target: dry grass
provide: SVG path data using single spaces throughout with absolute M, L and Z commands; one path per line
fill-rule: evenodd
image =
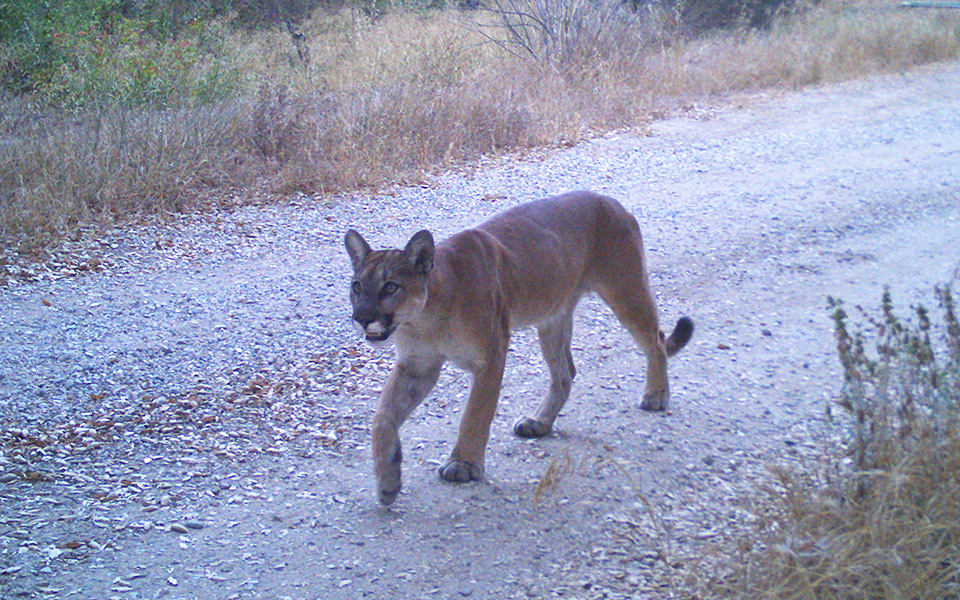
M 837 4 L 828 2 L 793 19 L 778 22 L 768 32 L 752 32 L 746 35 L 706 42 L 689 57 L 686 69 L 679 69 L 684 87 L 706 93 L 756 89 L 780 86 L 798 88 L 808 85 L 852 78 L 871 73 L 901 71 L 919 65 L 956 58 L 960 49 L 960 19 L 957 14 L 940 11 L 909 11 L 890 8 L 879 3 Z
M 871 478 L 869 491 L 861 495 L 848 486 L 856 484 L 847 477 L 830 478 L 825 488 L 823 476 L 777 472 L 777 483 L 766 488 L 772 500 L 759 512 L 764 528 L 758 532 L 756 541 L 764 540 L 770 545 L 759 552 L 745 554 L 728 580 L 713 589 L 725 597 L 785 600 L 815 598 L 826 600 L 893 599 L 941 600 L 960 597 L 960 504 L 960 435 L 955 430 L 950 437 L 937 443 L 920 444 L 887 469 L 859 475 Z
M 960 598 L 960 368 L 960 328 L 956 316 L 954 299 L 949 289 L 936 290 L 944 320 L 935 326 L 924 309 L 917 308 L 915 322 L 907 322 L 895 314 L 889 295 L 885 295 L 879 320 L 864 312 L 870 331 L 849 333 L 842 305 L 833 304 L 839 352 L 847 383 L 837 405 L 844 413 L 838 421 L 848 428 L 845 443 L 818 468 L 800 475 L 774 469 L 772 482 L 761 489 L 766 493 L 754 505 L 760 526 L 739 546 L 752 549 L 737 558 L 730 574 L 710 581 L 710 595 L 735 598 L 791 600 L 813 598 L 828 600 L 889 599 L 943 600 Z
M 22 251 L 37 251 L 39 245 L 57 240 L 81 224 L 126 222 L 141 214 L 179 211 L 193 206 L 198 190 L 233 183 L 243 170 L 233 151 L 241 132 L 237 106 L 171 111 L 110 109 L 77 115 L 65 115 L 13 106 L 9 101 L 0 125 L 0 240 L 18 242 Z
M 300 27 L 309 62 L 305 62 L 286 29 L 232 34 L 218 45 L 216 60 L 230 61 L 223 68 L 244 74 L 246 91 L 239 99 L 200 109 L 102 109 L 64 116 L 33 108 L 23 100 L 4 100 L 0 118 L 0 236 L 4 244 L 36 249 L 70 233 L 78 223 L 128 218 L 190 206 L 200 192 L 263 183 L 278 191 L 328 192 L 416 180 L 437 167 L 474 162 L 481 155 L 571 144 L 597 132 L 639 126 L 683 103 L 711 100 L 722 94 L 773 87 L 794 88 L 960 56 L 960 16 L 956 12 L 895 10 L 886 2 L 855 3 L 827 0 L 761 30 L 729 32 L 691 39 L 682 35 L 683 25 L 661 15 L 611 17 L 611 5 L 584 3 L 573 28 L 543 31 L 536 53 L 517 52 L 499 13 L 395 11 L 374 21 L 359 11 L 320 12 Z M 196 64 L 213 73 L 209 58 Z M 574 34 L 577 44 L 562 42 Z

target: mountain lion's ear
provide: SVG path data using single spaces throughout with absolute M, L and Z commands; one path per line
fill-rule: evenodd
M 429 275 L 433 268 L 433 262 L 435 251 L 434 241 L 431 233 L 427 230 L 421 230 L 414 235 L 407 244 L 404 251 L 416 271 L 423 276 Z
M 359 270 L 365 257 L 371 250 L 369 245 L 357 231 L 350 229 L 345 236 L 345 245 L 351 260 L 353 268 L 355 272 Z

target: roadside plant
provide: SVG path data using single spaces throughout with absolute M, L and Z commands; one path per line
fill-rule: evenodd
M 625 46 L 642 46 L 641 17 L 618 0 L 492 0 L 484 10 L 492 17 L 481 24 L 480 31 L 487 39 L 508 52 L 529 59 L 543 66 L 568 68 L 589 58 L 622 52 Z
M 122 0 L 63 0 L 56 2 L 36 0 L 6 0 L 0 3 L 0 46 L 5 50 L 0 75 L 0 88 L 18 93 L 34 91 L 43 86 L 56 71 L 70 65 L 72 53 L 70 48 L 57 42 L 64 37 L 84 36 L 92 31 L 109 29 L 120 13 Z
M 18 94 L 26 93 L 56 108 L 72 110 L 109 106 L 165 108 L 206 104 L 231 98 L 240 91 L 240 74 L 224 50 L 228 32 L 219 19 L 190 22 L 175 32 L 168 31 L 161 20 L 153 20 L 126 15 L 120 0 L 75 0 L 59 3 L 18 0 L 0 4 L 0 89 Z
M 722 597 L 738 598 L 866 600 L 876 598 L 906 598 L 932 600 L 960 597 L 960 436 L 957 405 L 960 398 L 960 324 L 957 319 L 955 298 L 948 286 L 935 289 L 941 320 L 917 304 L 908 318 L 896 314 L 889 290 L 883 292 L 879 316 L 857 307 L 865 325 L 852 326 L 843 301 L 829 298 L 838 353 L 843 372 L 843 386 L 834 406 L 841 408 L 837 416 L 828 411 L 829 418 L 843 426 L 839 453 L 826 449 L 814 469 L 801 473 L 774 467 L 771 481 L 760 486 L 761 495 L 752 501 L 757 527 L 739 546 L 754 548 L 738 558 L 730 572 L 719 577 Z
M 57 106 L 76 108 L 105 105 L 166 107 L 203 105 L 230 98 L 240 90 L 240 72 L 222 57 L 223 39 L 217 39 L 215 23 L 195 23 L 184 29 L 177 38 L 163 39 L 155 35 L 153 22 L 130 19 L 120 21 L 110 30 L 92 28 L 77 33 L 55 32 L 52 40 L 59 53 L 70 59 L 49 73 L 46 81 L 36 90 Z
M 929 311 L 921 305 L 912 308 L 917 321 L 911 322 L 897 315 L 888 289 L 883 292 L 879 318 L 859 309 L 868 326 L 867 330 L 850 330 L 843 302 L 833 298 L 828 299 L 832 315 L 839 359 L 843 368 L 844 382 L 837 405 L 851 418 L 847 452 L 852 458 L 855 469 L 862 473 L 892 468 L 908 453 L 922 445 L 935 444 L 956 433 L 958 400 L 960 396 L 960 325 L 957 320 L 955 300 L 949 287 L 939 287 L 935 291 L 944 321 L 938 328 L 932 324 Z M 943 342 L 941 350 L 934 341 L 939 337 Z

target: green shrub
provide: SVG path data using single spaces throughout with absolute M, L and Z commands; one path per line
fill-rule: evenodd
M 8 48 L 5 62 L 0 69 L 0 84 L 6 89 L 19 92 L 35 90 L 51 77 L 52 73 L 70 64 L 71 52 L 60 42 L 63 36 L 76 37 L 85 36 L 97 31 L 108 30 L 115 23 L 122 0 L 8 0 L 0 3 L 0 44 Z
M 788 600 L 865 600 L 883 598 L 938 600 L 960 597 L 960 453 L 958 402 L 960 398 L 960 330 L 955 311 L 955 300 L 949 288 L 936 289 L 943 319 L 937 324 L 922 306 L 913 307 L 914 322 L 895 313 L 889 292 L 884 292 L 879 318 L 859 308 L 867 327 L 851 331 L 842 301 L 830 300 L 839 357 L 844 371 L 844 385 L 837 405 L 842 410 L 835 420 L 843 424 L 846 436 L 837 455 L 826 455 L 818 468 L 799 474 L 776 468 L 774 481 L 762 487 L 768 496 L 754 505 L 760 529 L 738 545 L 760 549 L 742 556 L 729 574 L 717 578 L 714 589 L 725 597 Z
M 214 20 L 191 22 L 173 34 L 161 18 L 152 20 L 123 16 L 121 0 L 73 0 L 59 3 L 36 0 L 16 0 L 0 5 L 0 43 L 4 48 L 5 63 L 0 74 L 0 86 L 15 93 L 31 93 L 58 106 L 74 109 L 92 105 L 143 105 L 158 106 L 203 104 L 230 96 L 239 89 L 240 73 L 222 53 L 227 32 Z
M 932 329 L 929 312 L 921 305 L 914 308 L 916 323 L 910 323 L 895 314 L 889 290 L 883 293 L 880 318 L 876 318 L 860 310 L 870 328 L 867 332 L 858 330 L 851 333 L 847 325 L 848 316 L 840 300 L 830 299 L 839 356 L 844 372 L 844 386 L 837 404 L 851 419 L 849 451 L 859 472 L 890 469 L 919 443 L 938 442 L 946 435 L 955 434 L 960 396 L 960 325 L 957 320 L 954 301 L 950 288 L 937 288 L 936 292 L 943 314 L 943 323 L 939 330 Z M 944 348 L 938 352 L 930 334 L 939 334 L 944 341 Z M 873 339 L 873 351 L 868 350 L 867 339 Z
M 651 14 L 662 13 L 669 14 L 681 31 L 688 35 L 695 35 L 714 30 L 747 27 L 754 28 L 765 27 L 772 23 L 776 16 L 798 4 L 797 0 L 625 0 L 625 2 L 637 11 Z
M 259 0 L 127 0 L 128 14 L 156 22 L 166 30 L 174 34 L 196 20 L 206 20 L 226 17 L 232 15 L 239 26 L 251 29 L 270 27 L 289 21 L 298 22 L 308 17 L 313 11 L 322 6 L 340 6 L 340 0 L 273 0 L 266 2 Z
M 239 71 L 231 66 L 229 61 L 219 60 L 223 39 L 211 34 L 216 24 L 196 22 L 175 38 L 159 41 L 151 35 L 152 23 L 136 20 L 124 20 L 111 32 L 82 32 L 77 35 L 57 34 L 55 42 L 63 48 L 63 53 L 72 52 L 71 63 L 53 72 L 40 92 L 60 105 L 76 107 L 103 103 L 127 106 L 146 105 L 158 107 L 203 104 L 229 97 L 239 89 L 240 81 Z

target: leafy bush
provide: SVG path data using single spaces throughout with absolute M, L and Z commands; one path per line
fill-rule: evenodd
M 0 4 L 0 44 L 3 48 L 4 63 L 0 72 L 0 86 L 15 93 L 30 92 L 58 106 L 74 109 L 92 105 L 188 105 L 215 101 L 234 94 L 239 88 L 239 71 L 231 65 L 223 50 L 227 32 L 217 20 L 194 21 L 173 32 L 161 14 L 156 20 L 125 16 L 122 9 L 127 5 L 121 0 L 69 0 L 65 2 L 48 2 L 40 0 L 16 0 Z
M 944 320 L 935 325 L 924 307 L 914 307 L 915 323 L 896 315 L 889 292 L 884 292 L 879 318 L 860 310 L 869 328 L 851 332 L 842 302 L 830 299 L 840 360 L 844 371 L 844 386 L 838 402 L 847 433 L 843 447 L 850 463 L 845 464 L 830 455 L 831 464 L 800 476 L 775 469 L 776 481 L 764 487 L 772 501 L 760 504 L 757 512 L 762 531 L 749 542 L 761 541 L 762 550 L 747 555 L 719 587 L 727 597 L 744 598 L 867 600 L 877 598 L 903 598 L 937 600 L 960 597 L 960 459 L 960 330 L 955 311 L 955 300 L 949 288 L 935 290 Z
M 59 40 L 65 35 L 71 37 L 85 35 L 93 31 L 108 30 L 117 18 L 117 10 L 123 0 L 8 0 L 0 4 L 0 43 L 8 49 L 4 64 L 0 66 L 0 83 L 5 89 L 23 92 L 35 89 L 50 77 L 52 73 L 70 63 L 70 53 Z
M 222 39 L 212 35 L 212 24 L 196 23 L 175 39 L 160 43 L 150 35 L 151 23 L 128 20 L 120 23 L 114 33 L 86 31 L 76 35 L 56 33 L 54 42 L 64 54 L 71 53 L 71 64 L 54 71 L 39 92 L 60 106 L 77 107 L 101 103 L 129 106 L 149 105 L 158 107 L 203 104 L 230 97 L 239 89 L 240 73 L 226 61 L 208 60 L 221 53 Z
M 152 20 L 172 32 L 179 31 L 194 21 L 222 18 L 232 14 L 239 26 L 253 29 L 273 26 L 288 21 L 298 22 L 308 17 L 313 11 L 322 6 L 336 7 L 342 4 L 342 0 L 272 0 L 268 2 L 256 0 L 126 0 L 127 15 Z
M 944 322 L 940 332 L 944 340 L 945 349 L 937 353 L 931 339 L 931 321 L 927 310 L 922 306 L 915 307 L 916 325 L 906 322 L 895 314 L 889 290 L 883 293 L 880 319 L 861 311 L 873 332 L 874 352 L 867 351 L 867 334 L 859 330 L 851 333 L 847 326 L 847 315 L 840 300 L 830 299 L 840 360 L 844 370 L 844 386 L 838 404 L 851 418 L 849 450 L 858 473 L 891 469 L 918 445 L 937 444 L 956 432 L 960 391 L 960 330 L 955 311 L 955 303 L 949 288 L 937 288 L 936 292 L 943 314 Z
M 694 35 L 717 29 L 747 27 L 755 28 L 768 26 L 777 15 L 797 4 L 796 0 L 624 0 L 632 7 L 639 12 L 670 15 L 675 25 L 687 35 Z

